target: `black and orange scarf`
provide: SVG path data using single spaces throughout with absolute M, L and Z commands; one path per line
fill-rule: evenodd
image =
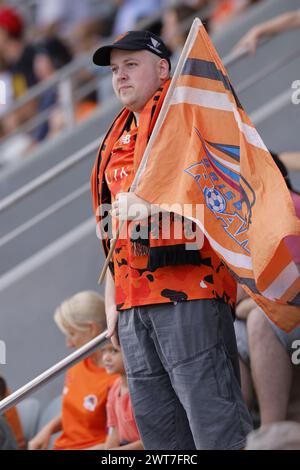
M 186 242 L 191 243 L 191 239 L 186 240 L 184 236 L 179 239 L 171 235 L 175 233 L 173 225 L 177 217 L 171 213 L 171 220 L 170 237 L 167 239 L 163 239 L 159 236 L 162 226 L 162 214 L 151 216 L 143 221 L 137 222 L 135 228 L 143 234 L 146 232 L 141 225 L 145 225 L 149 228 L 147 232 L 147 237 L 141 237 L 136 240 L 131 240 L 135 255 L 139 256 L 148 255 L 148 268 L 151 272 L 160 267 L 171 265 L 188 264 L 198 265 L 201 263 L 200 252 L 198 248 L 191 250 L 186 250 Z M 99 214 L 96 209 L 103 204 L 111 204 L 111 196 L 104 175 L 114 144 L 121 136 L 128 124 L 133 118 L 133 113 L 124 107 L 121 112 L 116 117 L 103 140 L 100 146 L 91 175 L 91 187 L 93 202 L 93 206 L 96 217 L 96 221 L 100 230 L 105 254 L 107 256 L 112 235 L 109 231 L 109 223 L 104 223 L 104 219 L 107 220 L 108 213 Z M 136 173 L 143 156 L 171 81 L 169 79 L 152 97 L 145 106 L 139 117 L 139 125 L 134 154 L 134 174 Z M 113 273 L 113 266 L 110 262 L 110 268 Z M 196 228 L 193 224 L 193 230 Z

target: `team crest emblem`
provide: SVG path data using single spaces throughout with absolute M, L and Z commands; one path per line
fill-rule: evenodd
M 94 412 L 96 408 L 98 401 L 96 395 L 89 395 L 85 397 L 84 398 L 83 407 L 89 411 Z
M 250 253 L 248 246 L 248 229 L 251 223 L 252 215 L 252 208 L 255 203 L 255 193 L 249 184 L 240 173 L 240 148 L 236 146 L 222 144 L 206 141 L 202 136 L 196 127 L 194 130 L 199 138 L 201 145 L 199 158 L 198 162 L 185 169 L 186 173 L 193 177 L 200 189 L 203 195 L 205 204 L 208 208 L 220 222 L 222 229 L 240 246 L 248 253 Z

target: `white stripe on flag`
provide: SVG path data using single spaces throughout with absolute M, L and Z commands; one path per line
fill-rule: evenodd
M 249 144 L 250 144 L 267 151 L 267 149 L 261 138 L 254 127 L 252 127 L 242 122 L 240 114 L 234 105 L 229 99 L 227 93 L 216 92 L 190 87 L 179 86 L 175 88 L 170 104 L 170 105 L 174 105 L 183 103 L 192 104 L 208 108 L 233 112 L 235 119 L 240 130 L 245 136 Z
M 263 296 L 271 300 L 280 299 L 282 296 L 289 288 L 295 281 L 299 276 L 299 272 L 295 263 L 292 261 L 280 274 L 265 291 L 262 292 Z
M 232 106 L 230 101 L 225 93 L 215 92 L 205 90 L 191 87 L 180 86 L 175 88 L 170 104 L 178 104 L 182 103 L 193 104 L 205 107 L 210 108 L 228 111 L 232 111 Z
M 212 248 L 216 250 L 229 264 L 235 267 L 245 269 L 252 270 L 252 260 L 250 256 L 245 255 L 234 252 L 227 249 L 220 245 L 207 231 L 202 223 L 198 219 L 191 217 L 188 218 L 195 222 L 208 239 L 210 243 Z
M 245 136 L 249 144 L 250 144 L 259 148 L 263 150 L 268 151 L 268 150 L 260 136 L 255 128 L 243 122 L 242 121 L 239 113 L 232 103 L 232 110 L 234 114 L 235 118 L 240 130 Z
M 210 150 L 210 152 L 216 160 L 217 160 L 224 165 L 232 169 L 238 173 L 240 173 L 240 165 L 234 164 L 235 163 L 231 163 L 217 156 L 214 152 Z

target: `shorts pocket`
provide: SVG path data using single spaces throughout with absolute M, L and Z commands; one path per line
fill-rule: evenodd
M 209 351 L 211 358 L 212 367 L 214 372 L 216 382 L 218 391 L 218 395 L 222 398 L 229 400 L 233 398 L 232 385 L 232 380 L 234 380 L 231 370 L 232 370 L 231 366 L 230 361 L 223 346 L 218 344 L 216 347 Z

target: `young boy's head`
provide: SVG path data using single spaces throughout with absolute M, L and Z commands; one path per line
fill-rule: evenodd
M 124 365 L 123 360 L 122 354 L 120 348 L 116 348 L 110 343 L 109 343 L 102 348 L 102 361 L 105 368 L 108 374 L 117 374 L 124 375 L 125 373 Z

